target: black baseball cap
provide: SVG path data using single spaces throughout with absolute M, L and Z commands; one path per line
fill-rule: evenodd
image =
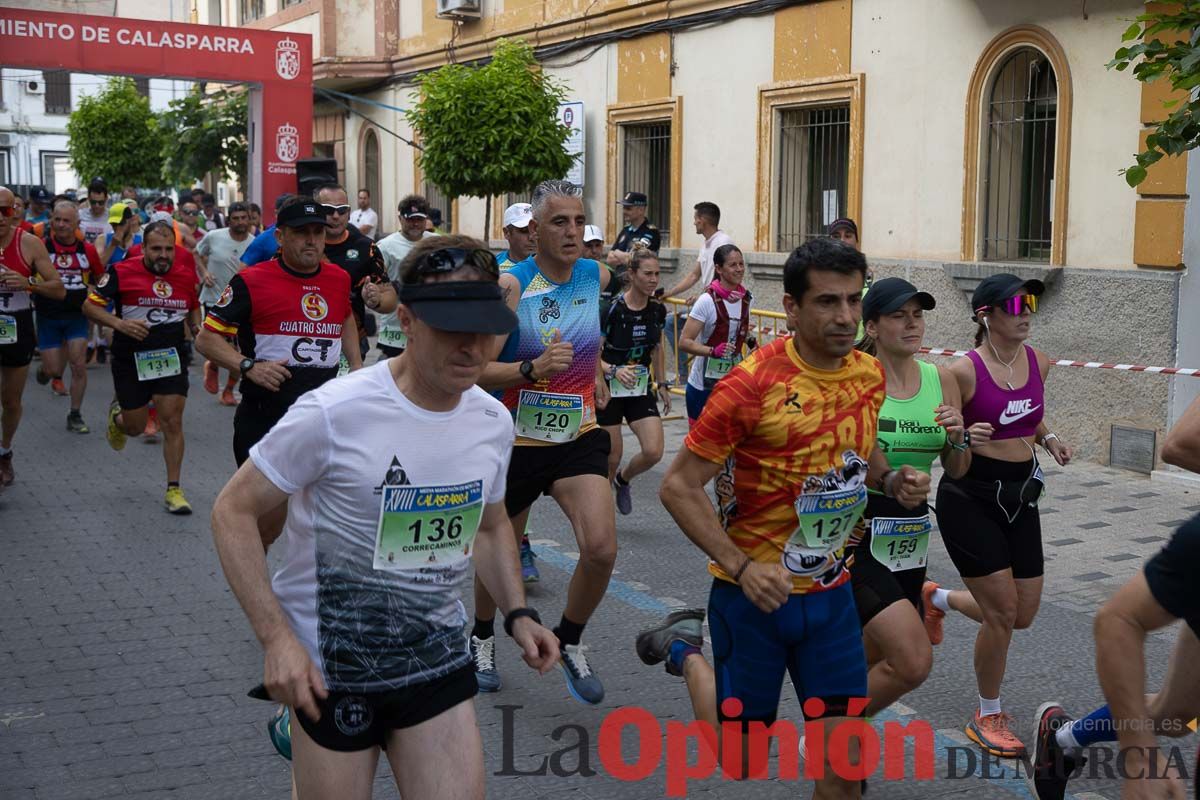
M 1039 296 L 1045 292 L 1045 285 L 1042 281 L 1035 279 L 1026 280 L 1010 273 L 997 273 L 989 276 L 980 281 L 973 294 L 971 303 L 973 312 L 973 319 L 976 312 L 996 305 L 1016 295 L 1022 288 L 1032 295 Z
M 639 205 L 644 206 L 648 204 L 647 195 L 641 192 L 631 192 L 626 193 L 623 199 L 617 202 L 618 204 L 626 207 Z
M 400 205 L 398 209 L 400 216 L 405 219 L 420 218 L 429 218 L 429 209 L 427 203 L 421 202 L 411 202 L 409 203 Z
M 51 202 L 53 198 L 51 194 L 42 186 L 38 186 L 33 188 L 30 193 L 29 198 L 31 202 L 36 202 L 40 204 L 46 204 Z
M 393 284 L 397 290 L 400 302 L 407 306 L 421 321 L 438 330 L 450 332 L 502 335 L 510 333 L 518 327 L 518 318 L 504 300 L 499 284 L 493 281 L 472 280 L 468 281 L 446 281 L 416 284 Z
M 848 229 L 854 234 L 857 239 L 858 235 L 858 230 L 856 222 L 852 219 L 848 218 L 839 218 L 828 226 L 827 235 L 831 236 L 837 231 L 841 229 Z
M 911 283 L 901 278 L 893 277 L 875 281 L 862 300 L 862 319 L 867 320 L 877 319 L 882 315 L 892 313 L 900 309 L 911 299 L 916 299 L 924 311 L 933 310 L 936 306 L 936 300 L 931 294 L 919 290 Z
M 279 210 L 276 222 L 277 226 L 282 227 L 298 228 L 311 224 L 327 224 L 327 207 L 314 201 L 306 201 L 285 206 Z

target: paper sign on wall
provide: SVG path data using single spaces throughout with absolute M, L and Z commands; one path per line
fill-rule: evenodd
M 571 133 L 565 144 L 567 152 L 576 158 L 573 165 L 564 178 L 573 183 L 580 186 L 584 186 L 585 166 L 585 159 L 584 106 L 582 102 L 574 101 L 560 104 L 558 112 L 560 123 L 570 129 Z

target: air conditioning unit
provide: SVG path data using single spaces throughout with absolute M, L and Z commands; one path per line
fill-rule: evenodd
M 33 95 L 45 95 L 45 87 L 44 82 L 37 80 L 28 80 L 22 82 L 26 93 Z
M 437 0 L 437 7 L 436 16 L 440 18 L 456 19 L 460 20 L 467 19 L 479 19 L 482 15 L 482 0 Z
M 14 138 L 13 134 L 7 133 L 0 133 L 0 147 L 5 147 L 10 145 L 14 143 Z

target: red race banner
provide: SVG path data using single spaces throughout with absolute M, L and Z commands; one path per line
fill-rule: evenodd
M 249 173 L 246 197 L 260 204 L 268 221 L 273 218 L 273 202 L 279 194 L 296 191 L 296 160 L 312 154 L 312 40 L 308 34 L 58 13 L 6 8 L 0 11 L 0 59 L 6 66 L 145 77 L 177 78 L 251 84 Z

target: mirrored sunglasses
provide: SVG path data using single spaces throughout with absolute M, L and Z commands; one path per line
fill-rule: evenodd
M 1019 316 L 1026 310 L 1035 314 L 1038 310 L 1038 299 L 1037 295 L 1027 294 L 1012 297 L 1005 300 L 998 305 L 1008 313 L 1013 316 Z
M 498 276 L 499 270 L 494 254 L 488 250 L 478 249 L 472 250 L 461 248 L 445 248 L 433 252 L 425 256 L 417 269 L 418 274 L 433 274 L 453 272 L 469 263 L 494 276 Z

